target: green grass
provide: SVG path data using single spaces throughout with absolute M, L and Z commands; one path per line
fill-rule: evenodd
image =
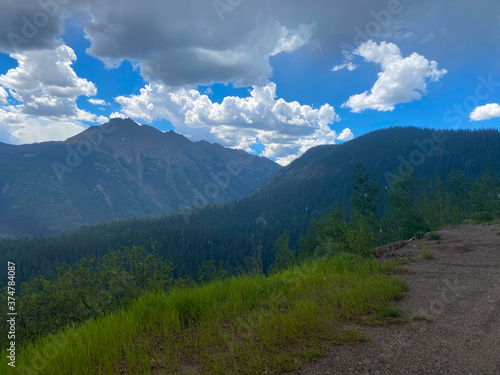
M 143 296 L 129 308 L 67 330 L 60 335 L 45 337 L 20 349 L 17 356 L 18 373 L 41 374 L 175 374 L 179 373 L 208 374 L 241 374 L 274 373 L 292 370 L 326 352 L 331 345 L 366 341 L 366 335 L 355 330 L 344 331 L 343 323 L 350 321 L 361 323 L 366 319 L 382 321 L 400 316 L 400 312 L 391 308 L 391 300 L 403 298 L 406 287 L 405 282 L 387 275 L 400 267 L 399 261 L 380 262 L 360 259 L 346 254 L 329 259 L 313 261 L 267 277 L 241 277 L 216 282 L 192 288 L 175 289 L 169 293 L 150 293 Z M 5 367 L 5 355 L 1 363 Z
M 420 254 L 423 259 L 427 259 L 429 260 L 434 258 L 435 257 L 434 253 L 428 250 L 427 247 L 423 247 Z

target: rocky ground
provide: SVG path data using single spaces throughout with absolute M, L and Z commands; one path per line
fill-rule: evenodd
M 424 239 L 411 241 L 400 247 L 389 248 L 384 257 L 410 257 L 414 259 L 407 267 L 407 272 L 402 275 L 408 282 L 409 290 L 406 298 L 397 303 L 405 318 L 426 317 L 431 321 L 420 320 L 405 324 L 386 327 L 371 327 L 361 326 L 356 328 L 370 335 L 371 340 L 360 344 L 334 347 L 327 355 L 289 375 L 371 374 L 420 374 L 500 374 L 500 224 L 489 225 L 468 225 L 450 226 L 439 232 L 441 240 L 431 240 L 428 234 Z M 434 254 L 434 259 L 425 259 L 420 255 L 423 248 Z

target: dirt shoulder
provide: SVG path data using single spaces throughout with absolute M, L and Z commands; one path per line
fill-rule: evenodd
M 325 356 L 292 373 L 297 375 L 364 374 L 500 374 L 500 224 L 490 225 L 470 225 L 450 226 L 439 232 L 441 236 L 440 242 L 427 238 L 410 242 L 402 248 L 392 251 L 393 256 L 411 257 L 415 260 L 407 267 L 408 271 L 402 276 L 408 280 L 409 291 L 407 297 L 398 304 L 405 317 L 425 316 L 433 322 L 417 321 L 397 326 L 383 327 L 357 327 L 370 336 L 372 340 L 353 346 L 348 345 L 335 347 Z M 420 254 L 422 248 L 426 248 L 435 255 L 434 259 L 423 259 Z

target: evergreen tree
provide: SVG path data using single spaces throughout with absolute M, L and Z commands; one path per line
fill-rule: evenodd
M 417 232 L 422 230 L 426 232 L 430 230 L 425 218 L 425 214 L 419 208 L 417 203 L 423 194 L 423 181 L 417 178 L 412 173 L 405 178 L 398 176 L 393 179 L 388 193 L 389 207 L 390 213 L 393 218 L 396 225 L 397 236 L 403 239 L 413 237 Z
M 279 236 L 274 245 L 274 249 L 275 259 L 272 269 L 276 271 L 282 270 L 291 267 L 295 262 L 295 252 L 289 248 L 289 243 L 290 237 L 287 231 L 285 230 L 280 237 Z
M 355 168 L 355 176 L 351 188 L 350 200 L 352 204 L 351 219 L 352 224 L 358 229 L 362 228 L 369 233 L 380 238 L 379 234 L 380 230 L 380 225 L 378 221 L 378 204 L 380 193 L 379 187 L 374 179 L 371 179 L 369 174 L 365 170 L 362 163 L 358 163 Z

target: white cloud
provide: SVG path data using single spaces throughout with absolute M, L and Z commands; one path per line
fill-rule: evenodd
M 92 98 L 88 99 L 88 102 L 93 105 L 98 105 L 105 106 L 109 104 L 105 101 L 106 100 L 101 99 Z
M 354 136 L 352 132 L 349 128 L 345 128 L 337 138 L 338 140 L 346 142 L 351 140 L 354 139 Z
M 470 118 L 471 121 L 480 121 L 487 120 L 495 118 L 500 118 L 500 104 L 495 103 L 491 103 L 486 105 L 475 108 L 473 112 L 471 113 Z
M 348 69 L 349 71 L 353 71 L 359 66 L 351 62 L 345 62 L 345 63 L 335 66 L 330 70 L 334 72 L 339 71 L 344 69 Z
M 24 143 L 39 142 L 49 140 L 63 140 L 85 129 L 84 122 L 96 122 L 98 119 L 96 115 L 78 108 L 76 101 L 79 96 L 92 96 L 97 94 L 97 89 L 93 83 L 83 78 L 79 78 L 71 66 L 76 59 L 76 55 L 72 49 L 63 44 L 52 50 L 48 49 L 11 54 L 10 57 L 18 61 L 18 67 L 8 70 L 6 74 L 0 75 L 0 121 L 0 136 L 2 141 L 13 143 Z M 15 105 L 8 105 L 5 89 L 7 89 L 10 95 L 20 103 Z
M 127 117 L 127 116 L 123 114 L 118 112 L 116 112 L 112 113 L 109 117 L 111 119 L 115 118 L 126 119 Z
M 297 30 L 289 30 L 286 26 L 282 26 L 281 31 L 281 36 L 278 40 L 275 50 L 273 51 L 271 55 L 276 55 L 282 52 L 286 52 L 290 53 L 297 50 L 303 46 L 310 40 L 315 28 L 316 28 L 315 23 L 310 25 L 300 25 Z
M 53 122 L 37 118 L 28 118 L 22 127 L 13 130 L 11 138 L 13 144 L 23 144 L 48 141 L 63 141 L 85 130 L 85 127 L 74 122 L 67 122 L 61 121 L 57 122 Z
M 0 105 L 4 105 L 7 104 L 7 100 L 9 95 L 7 91 L 1 86 L 0 87 Z
M 443 69 L 439 71 L 437 62 L 428 60 L 423 56 L 413 52 L 410 57 L 403 58 L 397 44 L 383 42 L 379 44 L 369 41 L 361 44 L 359 48 L 355 50 L 353 54 L 363 57 L 365 61 L 379 64 L 383 70 L 378 74 L 378 78 L 370 92 L 366 91 L 361 94 L 351 96 L 347 102 L 342 105 L 343 108 L 348 107 L 354 112 L 361 112 L 367 109 L 371 109 L 379 111 L 393 111 L 396 104 L 409 102 L 413 100 L 420 100 L 422 96 L 426 94 L 428 81 L 438 81 L 448 72 Z
M 23 103 L 23 113 L 38 116 L 77 116 L 76 98 L 82 95 L 93 96 L 97 94 L 97 90 L 94 84 L 83 78 L 78 77 L 71 66 L 76 59 L 74 52 L 69 46 L 61 45 L 54 50 L 42 50 L 11 54 L 10 57 L 18 61 L 18 67 L 11 69 L 5 74 L 0 76 L 0 84 L 14 92 L 17 100 Z
M 126 97 L 121 96 L 114 99 L 122 105 L 122 112 L 130 117 L 137 118 L 150 122 L 159 119 L 166 119 L 172 122 L 177 131 L 195 140 L 203 139 L 226 146 L 250 151 L 252 144 L 260 143 L 265 147 L 262 156 L 276 158 L 282 164 L 286 164 L 315 145 L 336 143 L 337 133 L 331 130 L 328 125 L 340 120 L 334 109 L 329 103 L 315 109 L 309 106 L 276 98 L 276 84 L 269 83 L 265 86 L 253 87 L 248 98 L 226 97 L 221 104 L 212 102 L 207 95 L 203 95 L 198 91 L 185 88 L 173 89 L 157 84 L 151 84 L 142 89 L 139 95 Z
M 99 116 L 96 120 L 97 123 L 102 124 L 107 123 L 109 120 L 109 118 L 105 116 Z
M 10 105 L 7 106 L 0 106 L 0 141 L 15 144 L 22 144 L 47 141 L 62 141 L 81 132 L 86 128 L 81 121 L 76 121 L 72 119 L 30 116 L 22 113 L 21 105 L 14 106 Z

